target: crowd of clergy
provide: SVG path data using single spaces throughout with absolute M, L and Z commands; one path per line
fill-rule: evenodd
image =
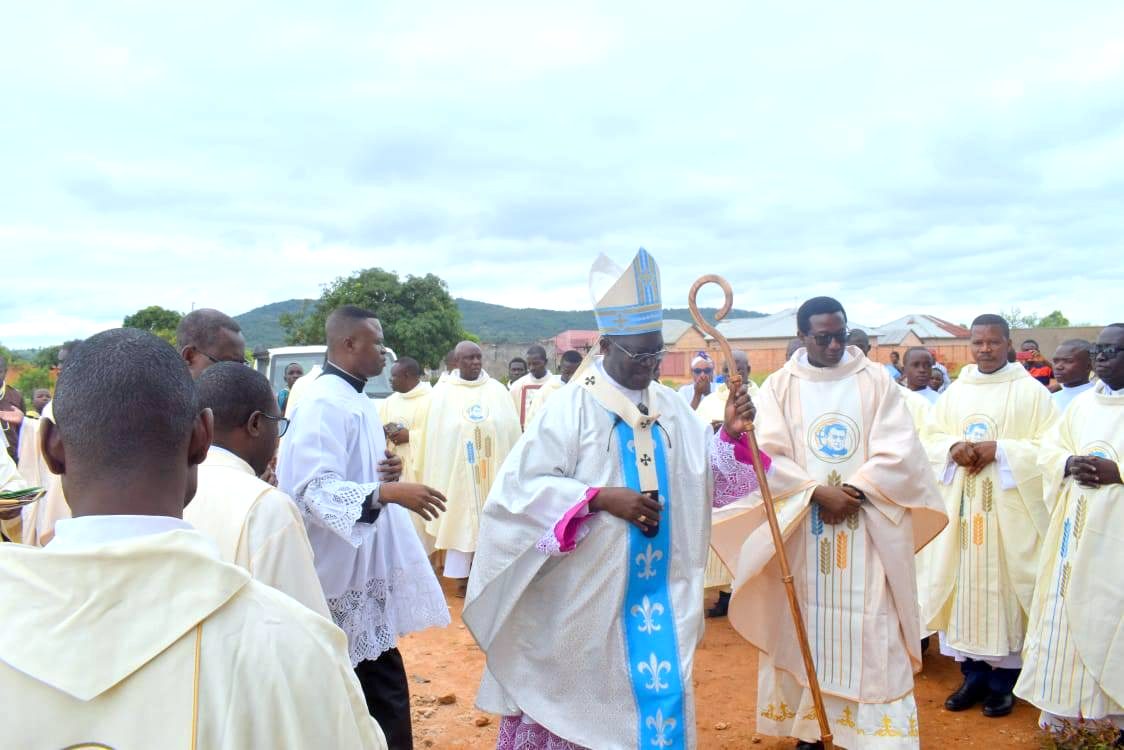
M 1002 720 L 1020 698 L 1037 707 L 1044 732 L 1095 721 L 1124 727 L 1124 597 L 1112 571 L 1124 541 L 1124 323 L 1106 326 L 1095 342 L 1067 340 L 1048 363 L 1031 340 L 1016 353 L 1004 318 L 982 313 L 971 324 L 972 362 L 953 376 L 925 348 L 912 348 L 886 366 L 868 358 L 869 342 L 836 299 L 815 296 L 800 307 L 787 362 L 757 385 L 744 351 L 726 361 L 701 351 L 691 364 L 694 381 L 676 390 L 662 385 L 662 294 L 658 263 L 642 249 L 625 269 L 601 255 L 589 273 L 600 339 L 590 352 L 564 351 L 555 374 L 539 345 L 511 363 L 508 384 L 487 374 L 479 345 L 465 340 L 449 353 L 433 385 L 418 360 L 404 355 L 391 366 L 392 396 L 376 403 L 364 389 L 388 364 L 378 312 L 344 305 L 326 317 L 326 361 L 306 373 L 291 365 L 281 393 L 244 361 L 245 342 L 237 321 L 214 309 L 194 310 L 178 326 L 175 347 L 144 331 L 117 328 L 62 347 L 56 392 L 36 393 L 30 409 L 7 385 L 0 392 L 7 451 L 0 451 L 0 491 L 41 489 L 0 506 L 1 693 L 6 703 L 3 746 L 17 748 L 413 748 L 410 691 L 398 638 L 451 621 L 441 576 L 464 602 L 462 619 L 487 658 L 475 704 L 499 717 L 498 750 L 604 750 L 697 747 L 693 665 L 706 617 L 722 617 L 759 652 L 755 725 L 761 734 L 795 738 L 798 748 L 823 748 L 821 718 L 842 748 L 918 748 L 925 731 L 913 690 L 926 648 L 958 662 L 964 679 L 943 706 Z M 785 581 L 769 525 L 763 485 L 768 486 L 791 578 Z M 815 681 L 786 608 L 787 584 L 798 604 Z M 704 613 L 705 590 L 718 589 L 716 604 Z

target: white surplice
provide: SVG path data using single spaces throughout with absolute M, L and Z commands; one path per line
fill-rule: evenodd
M 406 509 L 396 504 L 383 505 L 374 523 L 359 522 L 365 500 L 372 492 L 377 501 L 379 485 L 378 464 L 385 456 L 385 437 L 378 411 L 370 399 L 337 375 L 325 374 L 309 383 L 291 416 L 292 424 L 282 443 L 278 464 L 279 487 L 293 498 L 304 516 L 315 555 L 316 568 L 334 620 L 348 635 L 352 664 L 374 659 L 397 644 L 397 637 L 432 626 L 445 626 L 451 621 L 445 599 Z
M 257 476 L 246 461 L 220 446 L 212 445 L 205 460 L 198 468 L 198 480 L 196 494 L 184 510 L 184 520 L 216 541 L 223 560 L 246 569 L 254 578 L 287 594 L 329 620 L 330 615 L 313 561 L 313 553 L 302 517 L 291 498 Z
M 281 592 L 251 579 L 243 569 L 220 561 L 214 543 L 179 519 L 157 516 L 94 516 L 59 520 L 54 540 L 44 549 L 0 544 L 0 611 L 5 612 L 4 638 L 0 640 L 0 695 L 4 696 L 4 744 L 13 748 L 95 747 L 204 749 L 347 747 L 383 750 L 386 746 L 381 730 L 372 719 L 347 656 L 345 638 L 338 628 Z

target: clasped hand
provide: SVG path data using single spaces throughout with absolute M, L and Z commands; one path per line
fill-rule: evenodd
M 863 496 L 861 491 L 856 488 L 848 486 L 834 486 L 820 485 L 813 491 L 812 500 L 820 506 L 820 516 L 827 524 L 839 524 L 860 511 Z
M 1067 460 L 1066 474 L 1073 477 L 1080 485 L 1090 488 L 1113 484 L 1122 483 L 1118 464 L 1098 456 L 1072 456 Z
M 953 445 L 949 453 L 951 459 L 958 465 L 967 469 L 970 475 L 976 475 L 996 459 L 997 444 L 994 440 L 975 443 L 963 441 Z

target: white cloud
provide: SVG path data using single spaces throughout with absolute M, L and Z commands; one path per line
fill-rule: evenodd
M 530 6 L 513 2 L 377 4 L 333 3 L 278 9 L 274 3 L 203 3 L 177 8 L 119 1 L 84 10 L 68 3 L 30 5 L 14 18 L 0 62 L 12 110 L 1 145 L 0 251 L 24 270 L 20 287 L 4 299 L 0 339 L 8 346 L 44 345 L 99 329 L 150 303 L 186 310 L 194 303 L 237 313 L 274 300 L 318 295 L 321 285 L 365 266 L 441 275 L 456 295 L 506 304 L 570 309 L 588 307 L 585 274 L 598 251 L 624 262 L 642 244 L 661 262 L 668 304 L 681 305 L 695 276 L 718 271 L 735 283 L 738 306 L 775 311 L 816 293 L 837 293 L 856 319 L 875 324 L 908 312 L 929 312 L 962 322 L 983 309 L 1063 310 L 1074 321 L 1121 319 L 1121 265 L 1109 263 L 1124 228 L 1120 176 L 1124 160 L 1124 11 L 1115 3 L 955 3 L 926 7 L 888 3 L 776 7 L 727 2 L 683 9 L 635 3 Z

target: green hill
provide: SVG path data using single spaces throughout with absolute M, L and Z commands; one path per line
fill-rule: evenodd
M 464 328 L 484 341 L 492 343 L 521 343 L 549 338 L 565 330 L 576 329 L 588 330 L 596 328 L 592 310 L 563 311 L 529 308 L 522 309 L 457 298 L 456 302 L 461 314 Z M 248 345 L 252 348 L 281 346 L 285 344 L 285 334 L 279 323 L 280 316 L 285 313 L 299 313 L 304 305 L 315 304 L 315 300 L 292 299 L 259 307 L 235 317 L 241 326 Z M 691 321 L 690 311 L 684 308 L 665 310 L 665 318 Z M 763 317 L 763 313 L 734 309 L 727 318 L 740 318 Z M 703 313 L 712 320 L 715 308 L 702 308 Z

